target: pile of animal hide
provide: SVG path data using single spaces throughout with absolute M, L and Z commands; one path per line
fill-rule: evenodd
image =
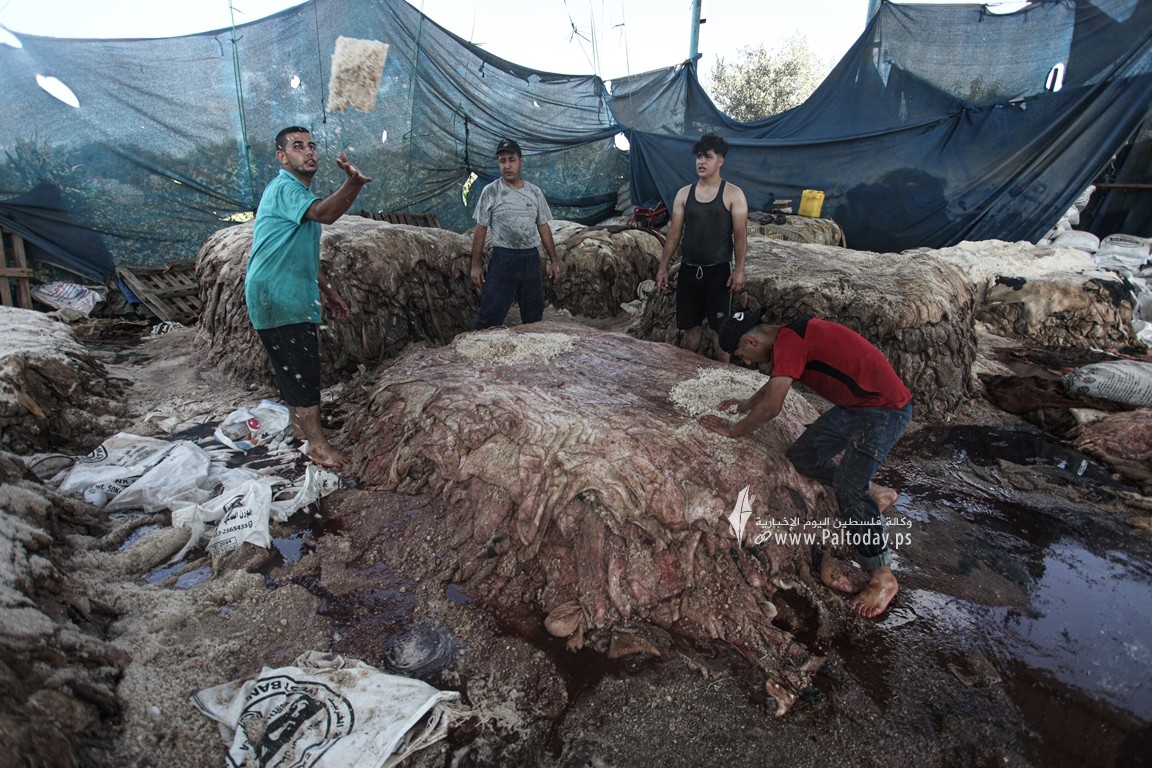
M 955 264 L 970 274 L 978 297 L 977 317 L 998 334 L 1051 348 L 1119 348 L 1136 343 L 1132 323 L 1133 306 L 1129 291 L 1119 274 L 1098 267 L 1083 250 L 1055 245 L 1036 246 L 1026 242 L 1011 243 L 993 240 L 962 243 L 950 248 L 908 252 L 928 254 Z
M 5 693 L 0 699 L 0 763 L 9 766 L 70 766 L 95 764 L 85 747 L 95 736 L 111 726 L 122 709 L 116 695 L 116 685 L 129 661 L 127 654 L 99 638 L 114 618 L 110 609 L 91 598 L 70 579 L 65 541 L 98 531 L 99 523 L 92 506 L 59 495 L 42 486 L 13 455 L 0 452 L 0 659 L 0 689 Z
M 103 435 L 110 431 L 116 419 L 125 415 L 126 407 L 115 399 L 122 397 L 125 382 L 109 377 L 103 365 L 79 343 L 70 327 L 40 312 L 0 306 L 0 448 L 18 454 L 67 449 L 86 452 L 97 445 Z
M 1074 440 L 1075 446 L 1086 454 L 1101 461 L 1125 478 L 1140 484 L 1147 490 L 1152 488 L 1152 410 L 1143 408 L 1132 411 L 1112 413 L 1080 426 Z
M 783 224 L 778 224 L 775 215 L 750 212 L 747 227 L 749 236 L 758 236 L 789 241 L 839 246 L 845 246 L 845 237 L 840 227 L 833 220 L 791 215 L 785 215 Z
M 470 279 L 471 237 L 440 229 L 396 225 L 347 215 L 322 229 L 321 259 L 328 278 L 350 307 L 349 319 L 329 322 L 320 331 L 326 383 L 399 354 L 410 343 L 444 344 L 472 326 L 480 298 Z M 552 222 L 563 279 L 557 284 L 544 280 L 546 299 L 558 308 L 589 317 L 608 317 L 621 313 L 620 304 L 635 300 L 639 283 L 655 278 L 662 246 L 653 233 L 626 227 L 590 228 L 568 222 Z M 244 298 L 244 275 L 253 237 L 250 223 L 222 229 L 209 238 L 198 255 L 197 274 L 203 309 L 197 333 L 209 363 L 226 370 L 245 383 L 267 383 L 270 379 L 266 355 L 250 323 Z
M 397 354 L 412 341 L 446 344 L 454 335 L 471 326 L 478 306 L 478 295 L 470 280 L 470 239 L 446 230 L 392 224 L 346 215 L 333 224 L 323 227 L 320 246 L 323 268 L 336 291 L 350 307 L 350 318 L 326 323 L 320 331 L 325 383 L 329 383 L 363 364 L 369 367 Z M 252 223 L 221 229 L 207 240 L 196 261 L 203 308 L 198 330 L 198 341 L 206 346 L 208 361 L 247 383 L 265 383 L 271 379 L 266 354 L 251 325 L 244 298 L 244 276 L 252 241 Z
M 917 413 L 938 418 L 947 416 L 970 396 L 970 373 L 977 349 L 974 327 L 975 295 L 969 278 L 957 267 L 927 255 L 879 254 L 751 236 L 745 270 L 746 294 L 734 299 L 732 311 L 763 306 L 769 310 L 769 321 L 785 321 L 805 314 L 845 324 L 879 346 L 916 398 Z M 652 297 L 630 332 L 644 339 L 677 343 L 675 296 L 676 268 L 670 271 L 672 290 Z M 707 333 L 705 354 L 715 354 L 715 337 Z
M 748 398 L 765 380 L 759 373 L 707 361 L 679 349 L 585 327 L 548 322 L 460 335 L 449 347 L 412 351 L 380 373 L 371 398 L 347 420 L 339 440 L 358 461 L 355 470 L 363 486 L 436 497 L 445 510 L 438 518 L 443 559 L 427 562 L 415 577 L 456 582 L 498 612 L 534 606 L 551 635 L 566 638 L 571 649 L 587 646 L 610 653 L 621 639 L 658 654 L 657 636 L 672 636 L 703 645 L 717 640 L 727 643 L 765 671 L 767 690 L 784 713 L 822 661 L 772 621 L 790 602 L 807 603 L 823 631 L 832 627 L 807 567 L 809 548 L 770 541 L 751 547 L 768 520 L 806 520 L 836 515 L 824 488 L 799 475 L 782 453 L 817 412 L 798 395 L 789 396 L 781 415 L 753 435 L 736 441 L 705 430 L 694 419 L 727 398 Z M 742 488 L 751 494 L 751 513 L 741 549 L 728 518 Z
M 662 250 L 662 241 L 650 231 L 623 226 L 603 227 L 587 227 L 566 222 L 553 222 L 555 244 L 562 266 L 562 280 L 558 283 L 544 282 L 546 299 L 556 307 L 565 309 L 572 313 L 593 318 L 611 317 L 620 314 L 621 304 L 635 300 L 640 282 L 655 279 Z

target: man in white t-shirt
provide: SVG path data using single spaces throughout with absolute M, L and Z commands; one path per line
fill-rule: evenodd
M 483 188 L 474 213 L 475 226 L 472 246 L 471 277 L 481 295 L 481 305 L 473 326 L 473 331 L 502 325 L 513 300 L 517 300 L 523 324 L 542 320 L 544 303 L 539 247 L 542 243 L 550 261 L 549 273 L 553 281 L 560 280 L 560 270 L 550 226 L 551 213 L 541 189 L 520 177 L 523 160 L 521 148 L 516 141 L 507 138 L 500 141 L 496 151 L 501 177 Z M 491 231 L 492 252 L 486 275 L 482 264 L 483 248 Z

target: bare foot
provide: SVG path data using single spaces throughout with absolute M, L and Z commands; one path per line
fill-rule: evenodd
M 345 455 L 330 445 L 310 445 L 309 459 L 321 467 L 334 469 L 342 467 L 347 460 Z
M 872 572 L 868 585 L 849 602 L 857 613 L 866 618 L 873 618 L 883 613 L 897 594 L 899 587 L 890 567 L 886 566 Z
M 861 590 L 864 585 L 865 574 L 858 570 L 841 564 L 831 557 L 825 554 L 820 566 L 820 579 L 825 585 L 834 590 L 845 593 L 853 594 Z
M 874 483 L 872 483 L 870 488 L 868 494 L 877 504 L 879 512 L 882 513 L 895 504 L 899 497 L 898 492 L 894 489 Z

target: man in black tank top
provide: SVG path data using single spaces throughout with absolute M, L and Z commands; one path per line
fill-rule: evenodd
M 747 202 L 742 190 L 721 178 L 720 173 L 729 147 L 724 138 L 714 134 L 705 134 L 693 147 L 698 181 L 678 191 L 672 210 L 671 221 L 657 276 L 657 290 L 664 291 L 669 283 L 668 269 L 673 254 L 680 249 L 681 263 L 677 279 L 677 327 L 681 332 L 681 346 L 693 351 L 699 349 L 704 319 L 716 332 L 730 311 L 730 294 L 742 291 L 745 283 L 744 268 L 747 246 Z M 735 266 L 730 265 L 734 255 Z

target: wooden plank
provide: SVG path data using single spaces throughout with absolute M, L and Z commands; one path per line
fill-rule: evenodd
M 139 299 L 162 320 L 187 324 L 198 319 L 201 309 L 198 284 L 195 280 L 195 261 L 183 260 L 161 267 L 125 266 L 117 267 L 117 274 Z
M 13 232 L 12 239 L 17 270 L 26 274 L 17 277 L 18 306 L 29 309 L 33 307 L 29 281 L 32 276 L 32 270 L 28 268 L 23 238 Z
M 23 238 L 10 230 L 0 228 L 0 283 L 0 304 L 28 309 L 33 309 L 29 280 L 33 277 L 33 270 L 28 267 Z M 15 295 L 12 290 L 13 280 L 16 286 Z
M 428 212 L 420 213 L 413 213 L 401 211 L 386 212 L 382 211 L 370 212 L 362 209 L 361 215 L 368 218 L 389 223 L 434 228 L 443 228 L 436 214 Z

